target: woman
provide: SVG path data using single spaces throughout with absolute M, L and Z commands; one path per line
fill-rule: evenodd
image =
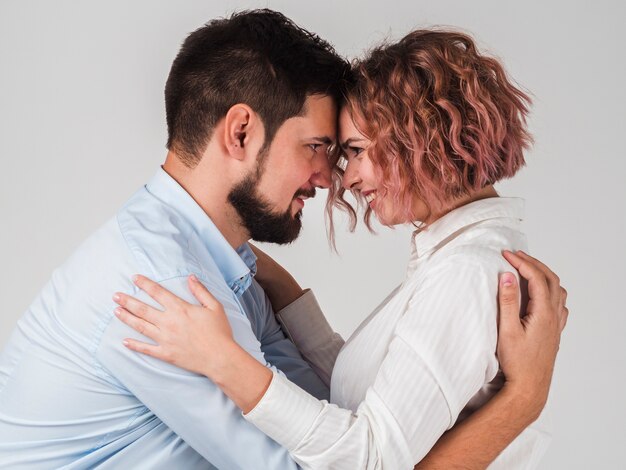
M 129 340 L 126 346 L 210 377 L 246 414 L 246 418 L 286 448 L 302 466 L 316 468 L 410 468 L 418 462 L 450 466 L 460 461 L 467 466 L 486 466 L 524 426 L 507 433 L 497 423 L 516 407 L 524 408 L 530 424 L 544 404 L 558 336 L 568 314 L 557 278 L 546 268 L 523 253 L 501 252 L 525 249 L 525 239 L 519 228 L 522 201 L 498 197 L 492 184 L 513 175 L 524 163 L 523 152 L 531 142 L 525 126 L 528 98 L 509 82 L 499 62 L 478 53 L 471 38 L 458 32 L 414 31 L 396 44 L 380 47 L 355 66 L 355 77 L 340 115 L 340 141 L 343 157 L 336 170 L 344 188 L 330 193 L 334 202 L 354 213 L 342 196 L 348 189 L 367 204 L 366 222 L 372 213 L 385 225 L 417 223 L 406 279 L 357 330 L 337 356 L 335 335 L 308 339 L 294 311 L 312 299 L 278 269 L 269 269 L 265 285 L 277 304 L 277 289 L 290 306 L 281 315 L 286 329 L 323 377 L 330 377 L 332 363 L 331 404 L 319 401 L 258 362 L 236 345 L 220 305 L 195 279 L 189 285 L 204 307 L 194 307 L 181 301 L 140 276 L 136 283 L 166 308 L 164 314 L 121 294 L 119 318 L 156 341 L 157 347 Z M 505 343 L 497 344 L 497 276 L 504 291 L 517 284 L 506 260 L 530 280 L 529 317 L 523 321 L 501 318 L 500 333 Z M 496 462 L 504 468 L 533 467 L 544 450 L 543 429 L 535 422 Z M 484 436 L 496 431 L 497 438 L 479 452 L 468 446 L 468 436 Z M 530 365 L 506 350 L 510 347 L 544 358 Z M 533 348 L 541 334 L 553 337 L 547 349 Z M 457 422 L 462 422 L 438 442 L 434 450 L 424 459 L 437 440 Z M 519 337 L 525 327 L 535 340 Z M 499 389 L 503 389 L 489 404 L 477 412 Z M 520 388 L 510 398 L 511 383 Z M 537 393 L 534 401 L 519 397 Z M 506 385 L 499 369 L 508 374 Z M 318 355 L 315 346 L 323 344 Z

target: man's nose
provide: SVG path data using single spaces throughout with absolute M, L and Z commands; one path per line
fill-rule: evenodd
M 328 155 L 321 154 L 316 156 L 313 170 L 315 170 L 310 180 L 312 184 L 320 188 L 327 189 L 331 186 L 332 171 L 329 160 Z

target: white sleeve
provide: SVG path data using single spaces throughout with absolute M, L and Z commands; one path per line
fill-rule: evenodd
M 327 386 L 329 386 L 333 368 L 340 350 L 344 344 L 344 340 L 332 329 L 322 311 L 312 291 L 307 289 L 303 295 L 277 313 L 276 316 L 284 332 L 296 346 L 303 357 Z
M 476 264 L 454 262 L 430 270 L 427 280 L 414 287 L 415 293 L 404 315 L 397 325 L 391 343 L 374 382 L 355 412 L 315 399 L 276 374 L 264 396 L 255 408 L 244 417 L 290 451 L 293 458 L 304 468 L 363 469 L 396 469 L 411 468 L 424 457 L 441 435 L 454 424 L 460 412 L 469 400 L 497 371 L 495 352 L 497 337 L 497 272 L 487 272 Z

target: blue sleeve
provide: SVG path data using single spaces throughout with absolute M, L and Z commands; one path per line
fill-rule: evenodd
M 259 462 L 269 469 L 297 469 L 296 465 L 287 451 L 244 419 L 239 409 L 207 378 L 187 371 L 159 360 L 129 350 L 122 345 L 123 338 L 132 337 L 144 341 L 151 341 L 114 318 L 105 330 L 97 351 L 97 357 L 103 367 L 180 437 L 207 460 L 219 468 L 238 469 L 258 468 Z M 237 342 L 262 363 L 266 364 L 259 342 L 255 336 L 248 319 L 243 313 L 228 287 L 208 284 L 203 280 L 209 289 L 223 304 Z M 160 282 L 162 286 L 190 303 L 198 303 L 188 289 L 186 276 Z M 144 302 L 159 307 L 145 293 L 139 291 L 132 294 Z
M 263 290 L 256 281 L 253 281 L 247 292 L 242 298 L 242 303 L 247 310 L 257 336 L 261 343 L 261 349 L 265 356 L 265 360 L 285 374 L 289 380 L 320 400 L 329 400 L 330 390 L 303 358 L 297 348 L 285 335 L 276 319 L 270 302 Z

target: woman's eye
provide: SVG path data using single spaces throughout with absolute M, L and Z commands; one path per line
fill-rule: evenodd
M 314 153 L 317 153 L 317 149 L 323 145 L 324 144 L 317 143 L 313 143 L 315 144 L 308 144 L 308 145 Z
M 354 157 L 358 157 L 364 149 L 360 147 L 349 146 L 348 148 L 350 155 Z

